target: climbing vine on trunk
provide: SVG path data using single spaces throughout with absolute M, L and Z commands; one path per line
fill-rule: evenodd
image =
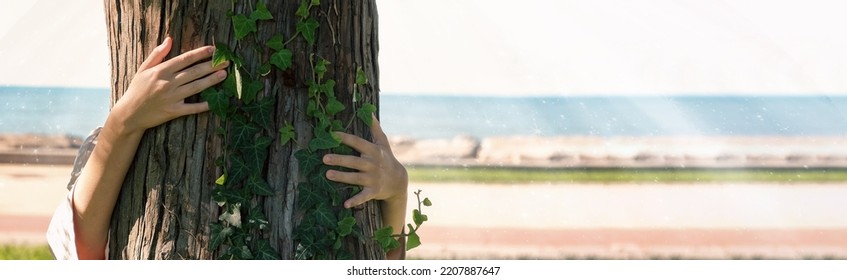
M 263 2 L 259 0 L 249 14 L 234 14 L 230 16 L 236 44 L 231 47 L 218 42 L 211 62 L 215 66 L 229 61 L 229 76 L 220 86 L 204 90 L 200 96 L 209 103 L 210 111 L 221 119 L 221 126 L 216 130 L 223 143 L 223 155 L 214 162 L 223 171 L 216 183 L 212 197 L 221 209 L 218 222 L 211 224 L 210 250 L 222 249 L 221 259 L 279 259 L 280 257 L 261 233 L 268 229 L 268 219 L 253 197 L 274 195 L 273 189 L 262 176 L 270 145 L 276 141 L 281 145 L 295 145 L 305 147 L 294 153 L 299 165 L 299 175 L 303 180 L 297 186 L 296 210 L 301 220 L 293 232 L 296 245 L 295 259 L 350 259 L 354 255 L 343 246 L 345 239 L 354 238 L 361 242 L 366 238 L 374 238 L 386 251 L 399 247 L 398 235 L 392 235 L 393 229 L 389 226 L 376 231 L 373 236 L 364 236 L 353 215 L 354 210 L 342 207 L 343 200 L 360 191 L 361 187 L 341 184 L 328 180 L 325 175 L 328 170 L 335 168 L 323 164 L 321 158 L 327 153 L 352 155 L 354 151 L 343 143 L 334 132 L 347 130 L 353 122 L 353 117 L 346 124 L 335 115 L 348 109 L 335 95 L 336 80 L 325 78 L 327 67 L 331 62 L 315 54 L 313 50 L 316 32 L 320 25 L 316 15 L 312 15 L 312 8 L 321 4 L 319 0 L 302 0 L 296 12 L 296 33 L 286 38 L 280 33 L 261 43 L 254 35 L 264 22 L 274 18 Z M 287 46 L 298 37 L 305 40 L 309 48 L 307 52 L 312 72 L 308 81 L 308 105 L 305 114 L 311 119 L 312 137 L 308 143 L 297 143 L 294 126 L 288 122 L 277 131 L 271 131 L 275 98 L 285 98 L 273 95 L 258 97 L 265 84 L 262 79 L 272 71 L 287 71 L 292 65 L 293 53 Z M 358 66 L 353 91 L 353 109 L 358 119 L 370 127 L 376 106 L 362 101 L 358 88 L 369 83 L 366 74 Z M 418 208 L 413 211 L 414 225 L 408 224 L 407 250 L 420 245 L 420 239 L 416 231 L 427 218 L 421 211 L 421 205 L 430 206 L 429 199 L 420 200 L 420 191 L 417 191 Z M 249 67 L 240 54 L 242 40 L 256 40 L 254 45 L 268 47 L 260 63 L 250 63 L 259 67 Z

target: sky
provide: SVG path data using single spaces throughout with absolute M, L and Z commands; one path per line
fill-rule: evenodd
M 529 95 L 676 95 L 699 94 L 791 95 L 802 94 L 847 95 L 847 34 L 842 28 L 847 25 L 847 1 L 829 0 L 748 0 L 728 1 L 706 0 L 594 0 L 590 1 L 554 0 L 494 1 L 474 0 L 378 0 L 380 45 L 380 85 L 383 93 L 394 94 Z M 91 87 L 108 88 L 109 62 L 102 0 L 74 1 L 51 0 L 29 1 L 0 0 L 0 55 L 4 61 L 0 71 L 0 85 Z

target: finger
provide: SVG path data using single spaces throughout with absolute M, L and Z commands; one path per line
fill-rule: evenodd
M 177 89 L 175 98 L 184 99 L 208 88 L 214 85 L 219 83 L 224 80 L 227 74 L 225 70 L 218 70 L 218 71 L 201 79 L 196 80 L 187 84 L 181 86 Z
M 373 199 L 373 195 L 370 189 L 365 188 L 360 192 L 354 196 L 344 202 L 344 207 L 347 208 L 351 208 L 356 207 L 372 199 Z
M 174 81 L 180 85 L 188 83 L 202 77 L 206 76 L 215 71 L 219 70 L 224 69 L 228 66 L 229 62 L 225 60 L 225 62 L 215 67 L 212 67 L 211 63 L 203 63 L 197 64 L 189 68 L 179 72 L 174 76 Z
M 378 151 L 378 147 L 372 143 L 357 136 L 349 134 L 342 132 L 335 132 L 341 139 L 343 143 L 353 148 L 363 154 L 368 155 L 376 155 Z
M 353 172 L 343 172 L 335 170 L 328 170 L 326 174 L 327 179 L 337 182 L 342 183 L 353 185 L 370 186 L 372 181 L 365 173 Z
M 372 171 L 374 168 L 374 164 L 369 160 L 360 157 L 354 156 L 332 154 L 328 154 L 323 157 L 323 162 L 328 165 L 345 167 L 361 171 Z
M 148 69 L 157 65 L 162 62 L 165 57 L 170 51 L 172 44 L 171 38 L 167 36 L 160 45 L 153 49 L 148 57 L 139 67 L 138 72 Z
M 214 48 L 210 46 L 207 46 L 199 48 L 187 52 L 180 55 L 162 63 L 164 69 L 171 73 L 175 73 L 180 70 L 184 69 L 193 64 L 201 60 L 211 57 L 213 52 Z
M 209 107 L 208 102 L 203 101 L 205 102 L 195 103 L 185 103 L 181 106 L 180 111 L 180 116 L 182 116 L 196 114 L 208 111 Z
M 372 113 L 372 121 L 371 132 L 373 136 L 375 144 L 386 147 L 390 149 L 389 142 L 386 135 L 383 131 L 381 127 L 380 123 L 375 114 Z

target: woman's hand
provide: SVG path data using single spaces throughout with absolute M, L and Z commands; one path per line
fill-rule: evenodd
M 393 234 L 400 235 L 404 229 L 407 198 L 408 175 L 406 170 L 393 155 L 387 138 L 383 131 L 377 119 L 374 115 L 371 130 L 374 140 L 373 144 L 359 137 L 345 133 L 337 132 L 343 143 L 359 151 L 361 155 L 359 157 L 347 155 L 328 154 L 324 156 L 323 162 L 328 165 L 339 166 L 357 170 L 359 172 L 343 172 L 335 170 L 329 170 L 326 174 L 327 178 L 334 181 L 363 187 L 363 190 L 343 203 L 346 208 L 352 208 L 373 199 L 383 201 L 382 210 L 383 224 L 393 228 Z M 401 246 L 386 253 L 386 259 L 405 259 L 405 236 L 401 235 L 399 241 Z
M 226 75 L 223 69 L 227 64 L 212 68 L 210 63 L 194 64 L 211 56 L 213 48 L 208 46 L 193 50 L 163 62 L 172 45 L 171 38 L 166 38 L 162 44 L 154 49 L 147 59 L 142 63 L 124 95 L 118 101 L 110 113 L 98 137 L 98 142 L 77 180 L 72 200 L 74 219 L 75 243 L 79 259 L 104 259 L 108 230 L 112 213 L 123 181 L 145 130 L 181 116 L 207 111 L 208 103 L 185 104 L 184 99 L 222 81 Z
M 159 45 L 139 67 L 124 95 L 119 99 L 110 116 L 117 118 L 119 123 L 123 124 L 123 132 L 128 133 L 142 132 L 149 128 L 154 127 L 178 117 L 208 111 L 209 107 L 207 102 L 195 103 L 185 103 L 184 99 L 195 94 L 224 80 L 226 76 L 225 68 L 228 62 L 213 68 L 210 63 L 194 64 L 212 56 L 214 48 L 210 46 L 195 49 L 163 62 L 166 55 L 171 51 L 172 41 L 169 36 Z
M 381 128 L 378 120 L 374 116 L 371 131 L 374 138 L 373 144 L 357 136 L 341 132 L 336 132 L 341 138 L 342 143 L 347 145 L 360 152 L 361 156 L 328 154 L 323 157 L 323 162 L 328 165 L 339 166 L 354 169 L 360 172 L 343 172 L 335 170 L 329 170 L 326 174 L 327 178 L 333 181 L 354 185 L 358 185 L 363 187 L 362 191 L 345 202 L 344 207 L 351 208 L 373 199 L 388 201 L 402 200 L 404 205 L 407 198 L 407 192 L 408 178 L 406 170 L 397 160 L 392 153 L 388 140 Z

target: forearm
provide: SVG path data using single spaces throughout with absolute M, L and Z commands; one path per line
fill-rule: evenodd
M 105 246 L 111 217 L 122 183 L 136 151 L 138 145 L 143 134 L 143 130 L 132 130 L 127 128 L 119 114 L 110 114 L 98 138 L 98 142 L 93 151 L 77 182 L 73 196 L 73 201 L 74 220 L 77 252 L 80 259 L 105 259 Z
M 404 192 L 403 196 L 398 196 L 391 199 L 382 201 L 382 213 L 384 225 L 392 227 L 394 231 L 393 234 L 400 234 L 404 232 L 405 224 L 405 215 L 407 203 L 407 194 Z M 401 259 L 405 257 L 405 237 L 401 237 L 400 240 L 401 246 L 388 252 L 387 251 L 386 259 Z

